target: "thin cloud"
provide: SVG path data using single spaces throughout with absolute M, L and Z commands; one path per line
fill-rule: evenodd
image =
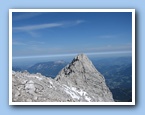
M 24 20 L 24 19 L 28 19 L 38 16 L 42 14 L 41 12 L 34 12 L 36 13 L 32 12 L 28 12 L 26 13 L 22 13 L 16 16 L 13 16 L 13 21 Z
M 73 21 L 64 21 L 63 23 L 63 27 L 71 27 L 76 26 L 85 22 L 84 20 L 77 20 Z
M 17 27 L 13 27 L 13 30 L 26 31 L 35 30 L 44 29 L 48 28 L 59 27 L 63 25 L 62 23 L 48 23 L 46 24 L 33 25 L 27 26 Z
M 70 53 L 72 54 L 69 53 L 67 54 L 58 54 L 48 55 L 44 55 L 30 56 L 20 56 L 12 57 L 12 59 L 19 59 L 32 58 L 40 58 L 53 57 L 64 57 L 75 56 L 79 53 Z M 86 54 L 91 56 L 92 55 L 102 55 L 115 54 L 130 54 L 133 52 L 129 51 L 112 51 L 108 52 L 99 52 L 95 53 L 97 52 L 85 53 Z
M 48 28 L 61 27 L 69 27 L 78 25 L 85 22 L 84 20 L 78 20 L 74 21 L 67 21 L 59 23 L 50 23 L 35 25 L 24 26 L 18 27 L 13 27 L 13 30 L 22 31 L 30 31 L 44 29 Z
M 30 34 L 33 38 L 36 37 L 34 38 L 38 37 L 36 38 L 40 37 L 40 34 L 38 32 L 32 31 L 27 31 L 29 35 Z
M 78 20 L 77 19 L 76 24 L 80 24 L 85 22 L 87 21 L 82 20 Z

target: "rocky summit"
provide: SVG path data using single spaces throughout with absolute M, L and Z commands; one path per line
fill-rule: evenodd
M 26 71 L 24 72 L 17 72 L 13 71 L 12 76 L 12 101 L 15 102 L 114 102 L 112 95 L 112 94 L 106 84 L 103 75 L 98 71 L 97 70 L 92 63 L 85 54 L 80 54 L 74 58 L 71 63 L 61 70 L 57 76 L 53 79 L 49 77 L 44 76 L 39 73 L 35 74 L 31 74 Z

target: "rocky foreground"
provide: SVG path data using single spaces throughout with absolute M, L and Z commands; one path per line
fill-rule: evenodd
M 36 74 L 31 74 L 26 71 L 24 72 L 17 72 L 13 71 L 12 76 L 12 101 L 15 102 L 114 102 L 112 95 L 112 94 L 106 84 L 103 75 L 97 71 L 93 64 L 92 63 L 85 54 L 80 54 L 74 58 L 71 63 L 61 70 L 55 79 L 43 76 L 40 73 Z

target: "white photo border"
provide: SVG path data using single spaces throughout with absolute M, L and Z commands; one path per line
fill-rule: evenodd
M 9 9 L 9 105 L 135 105 L 135 9 Z M 132 12 L 132 102 L 12 102 L 12 13 L 15 12 Z

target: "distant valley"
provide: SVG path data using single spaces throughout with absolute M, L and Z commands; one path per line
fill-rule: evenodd
M 131 100 L 132 94 L 132 61 L 131 57 L 123 57 L 121 58 L 112 58 L 104 59 L 96 61 L 94 60 L 93 62 L 97 70 L 101 72 L 104 76 L 107 84 L 111 91 L 112 91 L 114 99 L 117 101 L 127 101 Z

